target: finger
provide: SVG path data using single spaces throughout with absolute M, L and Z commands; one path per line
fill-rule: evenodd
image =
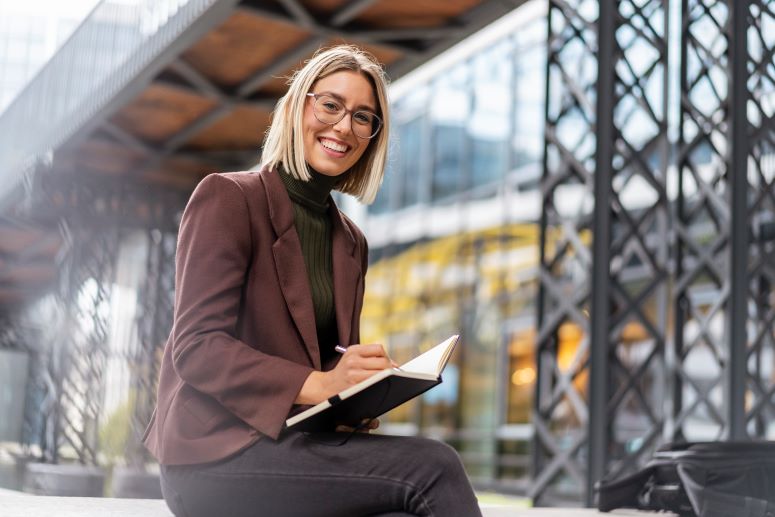
M 361 382 L 383 370 L 381 369 L 370 370 L 358 369 L 351 369 L 346 373 L 346 377 L 348 381 L 352 384 L 356 384 Z
M 348 351 L 352 350 L 355 353 L 362 357 L 384 357 L 387 355 L 384 348 L 381 344 L 358 344 L 360 345 L 348 347 Z
M 350 365 L 352 368 L 370 371 L 377 371 L 392 367 L 391 366 L 391 362 L 386 358 L 369 357 L 365 358 L 360 358 L 354 359 Z
M 335 428 L 335 432 L 339 432 L 348 433 L 353 432 L 354 428 L 349 426 L 343 425 L 337 425 Z

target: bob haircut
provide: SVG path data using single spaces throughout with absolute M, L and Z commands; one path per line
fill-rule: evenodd
M 382 128 L 369 144 L 363 155 L 336 186 L 336 190 L 355 196 L 364 204 L 370 204 L 376 196 L 382 181 L 387 155 L 389 128 L 389 114 L 387 96 L 387 80 L 383 68 L 372 55 L 355 46 L 341 45 L 319 50 L 301 69 L 295 72 L 289 81 L 289 91 L 278 101 L 272 116 L 273 120 L 268 128 L 263 148 L 261 167 L 275 168 L 284 167 L 287 172 L 296 179 L 307 181 L 311 179 L 305 156 L 302 131 L 293 130 L 302 127 L 303 116 L 307 95 L 318 80 L 341 71 L 353 71 L 363 74 L 371 83 L 377 102 L 376 110 L 383 122 Z

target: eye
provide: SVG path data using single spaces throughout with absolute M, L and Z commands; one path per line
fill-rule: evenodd
M 373 121 L 375 116 L 373 114 L 366 112 L 361 111 L 354 113 L 353 118 L 358 124 L 367 125 L 371 125 Z
M 335 113 L 340 112 L 342 108 L 339 104 L 334 101 L 330 99 L 321 99 L 320 105 L 327 111 L 331 113 Z

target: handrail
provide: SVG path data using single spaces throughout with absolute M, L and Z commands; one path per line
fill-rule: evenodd
M 76 135 L 85 133 L 110 114 L 110 107 L 119 105 L 118 100 L 129 100 L 128 95 L 137 93 L 136 86 L 148 80 L 183 48 L 229 13 L 238 0 L 102 0 L 62 46 L 33 78 L 0 116 L 0 208 L 21 184 L 25 176 L 32 173 L 40 163 L 50 163 L 56 150 Z

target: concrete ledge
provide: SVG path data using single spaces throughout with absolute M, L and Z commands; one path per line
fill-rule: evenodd
M 106 516 L 117 517 L 174 517 L 163 500 L 153 500 L 47 496 L 39 496 L 22 493 L 11 493 L 7 491 L 0 491 L 0 505 L 2 517 L 47 517 L 51 516 L 62 517 L 102 517 Z
M 39 496 L 0 489 L 0 510 L 3 517 L 106 517 L 173 517 L 163 500 L 70 497 L 46 496 Z M 608 513 L 601 513 L 591 509 L 548 508 L 520 509 L 508 506 L 490 505 L 482 505 L 483 517 L 556 517 L 625 516 L 650 516 L 668 517 L 669 514 L 662 513 L 656 514 L 632 511 L 619 511 Z

